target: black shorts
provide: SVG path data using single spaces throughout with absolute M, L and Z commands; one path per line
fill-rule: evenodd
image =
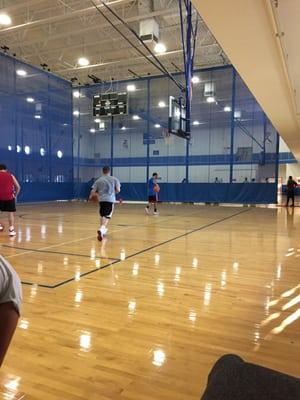
M 156 203 L 157 201 L 157 196 L 155 195 L 149 195 L 148 198 L 148 202 L 151 203 Z
M 100 216 L 102 217 L 106 217 L 104 218 L 110 219 L 112 216 L 114 208 L 114 203 L 108 202 L 101 202 L 99 203 L 100 209 L 99 208 Z
M 5 212 L 15 212 L 16 210 L 15 198 L 11 200 L 0 200 L 0 211 Z

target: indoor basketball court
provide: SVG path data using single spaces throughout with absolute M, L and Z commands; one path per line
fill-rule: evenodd
M 239 58 L 242 50 L 230 40 L 213 10 L 224 16 L 235 7 L 242 24 L 231 23 L 232 32 L 247 37 L 242 9 L 257 16 L 257 28 L 272 15 L 282 25 L 291 9 L 270 0 L 266 16 L 257 3 L 229 1 L 226 6 L 216 1 L 137 1 L 18 0 L 0 2 L 0 122 L 0 256 L 0 326 L 3 334 L 8 325 L 1 306 L 11 303 L 18 314 L 17 326 L 0 369 L 0 400 L 93 400 L 177 400 L 254 399 L 295 400 L 300 392 L 299 304 L 300 298 L 299 182 L 300 172 L 298 163 L 300 144 L 292 118 L 285 107 L 290 98 L 279 97 L 282 116 L 271 100 L 279 78 L 286 79 L 273 66 L 264 91 Z M 19 276 L 23 294 L 21 310 L 15 308 L 15 298 L 7 296 L 1 259 Z M 247 365 L 217 367 L 226 354 Z M 3 351 L 0 332 L 0 365 Z M 268 61 L 267 45 L 265 51 L 264 64 Z M 7 181 L 12 196 L 7 198 Z M 248 52 L 256 51 L 248 42 Z M 261 30 L 262 47 L 265 33 Z

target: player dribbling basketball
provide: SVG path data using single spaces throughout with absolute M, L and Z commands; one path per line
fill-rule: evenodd
M 99 200 L 100 210 L 100 227 L 97 232 L 98 234 L 98 240 L 102 241 L 104 235 L 106 235 L 108 230 L 107 226 L 112 216 L 114 208 L 114 204 L 116 201 L 116 193 L 119 193 L 121 185 L 118 179 L 110 175 L 110 167 L 106 166 L 103 169 L 103 176 L 97 179 L 93 185 L 89 198 L 89 200 L 93 200 L 97 196 Z
M 151 207 L 153 204 L 153 213 L 154 215 L 158 215 L 157 202 L 158 204 L 158 194 L 160 190 L 160 188 L 157 182 L 159 178 L 157 173 L 155 172 L 149 180 L 148 183 L 148 204 L 145 209 L 146 214 L 150 214 Z

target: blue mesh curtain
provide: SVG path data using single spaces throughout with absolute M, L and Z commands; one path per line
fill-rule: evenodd
M 192 139 L 190 143 L 190 155 L 189 182 L 194 183 L 213 183 L 216 181 L 220 183 L 230 183 L 230 155 L 231 133 L 231 115 L 232 91 L 232 68 L 226 68 L 224 69 L 214 69 L 210 71 L 199 72 L 195 74 L 200 80 L 198 84 L 194 85 L 193 94 L 192 119 Z M 211 103 L 207 101 L 211 97 L 216 101 Z
M 123 184 L 122 197 L 126 200 L 145 200 L 147 196 L 147 181 L 154 171 L 161 176 L 161 189 L 160 197 L 161 201 L 222 202 L 262 203 L 276 201 L 277 135 L 274 129 L 241 79 L 231 66 L 198 71 L 194 75 L 200 80 L 193 87 L 191 126 L 192 130 L 192 139 L 188 141 L 168 133 L 169 96 L 178 98 L 180 94 L 175 84 L 166 77 L 152 77 L 130 81 L 96 85 L 74 89 L 74 140 L 76 197 L 86 197 L 92 181 L 101 174 L 101 167 L 106 164 L 112 167 L 114 175 L 118 176 Z M 135 91 L 129 93 L 129 111 L 127 116 L 103 117 L 100 121 L 92 116 L 92 103 L 93 95 L 102 93 L 127 91 L 127 85 L 135 85 Z M 179 74 L 175 77 L 184 84 L 183 76 Z
M 173 189 L 175 185 L 180 183 L 186 179 L 186 156 L 187 142 L 181 138 L 174 135 L 168 135 L 169 98 L 171 96 L 178 98 L 180 92 L 176 85 L 168 78 L 158 78 L 150 80 L 150 108 L 149 112 L 150 116 L 149 133 L 149 175 L 151 176 L 155 171 L 161 178 L 160 185 L 162 186 L 162 190 L 159 196 L 161 200 L 166 200 L 174 196 Z M 177 81 L 182 82 L 182 76 L 177 76 Z
M 57 77 L 23 63 L 4 55 L 0 55 L 0 71 L 1 75 L 0 92 L 0 112 L 1 134 L 0 148 L 1 162 L 6 163 L 10 171 L 14 173 L 22 185 L 20 200 L 25 201 L 71 199 L 73 195 L 73 150 L 72 127 L 72 97 L 71 84 Z

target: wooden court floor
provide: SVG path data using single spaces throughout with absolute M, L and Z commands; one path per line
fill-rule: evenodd
M 217 358 L 226 353 L 235 353 L 250 361 L 300 377 L 300 208 L 257 208 L 181 205 L 162 205 L 158 217 L 144 215 L 143 205 L 117 205 L 107 239 L 100 244 L 96 239 L 98 223 L 97 205 L 74 202 L 19 206 L 17 224 L 18 235 L 12 240 L 3 233 L 0 237 L 0 251 L 17 270 L 23 282 L 24 300 L 23 314 L 0 376 L 1 399 L 20 399 L 25 393 L 25 399 L 44 400 L 198 400 L 204 389 L 209 371 Z

